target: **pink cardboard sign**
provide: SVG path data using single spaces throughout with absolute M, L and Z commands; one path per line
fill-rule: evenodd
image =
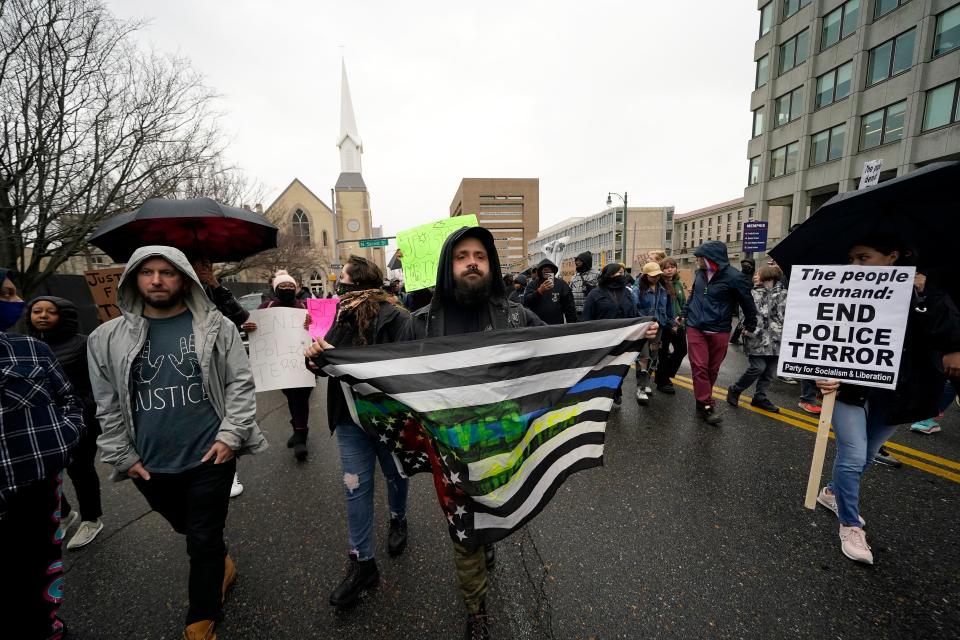
M 333 298 L 327 299 L 308 298 L 307 301 L 307 308 L 312 320 L 309 329 L 310 337 L 315 340 L 319 337 L 323 337 L 331 327 L 334 321 L 336 313 L 336 308 L 338 300 Z

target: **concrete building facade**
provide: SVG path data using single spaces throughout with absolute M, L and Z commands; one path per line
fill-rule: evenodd
M 737 198 L 685 213 L 679 214 L 674 218 L 673 247 L 673 256 L 677 261 L 679 268 L 693 268 L 695 264 L 694 249 L 707 241 L 718 240 L 726 244 L 729 257 L 734 264 L 746 256 L 742 251 L 743 226 L 745 222 L 759 219 L 756 205 L 746 204 L 744 198 Z M 781 216 L 783 209 L 770 211 L 767 245 L 772 247 L 783 237 Z M 765 257 L 765 253 L 753 253 L 748 256 L 758 260 Z
M 571 218 L 540 231 L 528 245 L 529 262 L 536 264 L 543 256 L 542 249 L 545 244 L 566 236 L 570 238 L 562 254 L 561 261 L 569 264 L 561 265 L 563 271 L 569 271 L 574 257 L 585 251 L 592 252 L 596 269 L 610 262 L 621 262 L 623 218 L 623 207 L 611 207 L 591 216 Z M 627 226 L 627 254 L 631 257 L 629 266 L 638 269 L 649 252 L 659 250 L 672 251 L 674 234 L 673 225 L 674 208 L 670 206 L 655 207 L 628 207 Z
M 782 228 L 801 222 L 836 193 L 856 190 L 865 161 L 883 160 L 881 182 L 933 161 L 960 159 L 960 105 L 960 4 L 955 0 L 759 0 L 760 27 L 754 53 L 756 67 L 755 88 L 751 96 L 753 130 L 748 146 L 748 178 L 743 200 L 755 208 L 760 219 L 778 218 Z
M 539 228 L 539 179 L 493 178 L 463 178 L 449 208 L 450 217 L 476 213 L 480 225 L 493 233 L 503 271 L 519 271 L 525 268 L 526 258 L 526 248 L 536 235 Z

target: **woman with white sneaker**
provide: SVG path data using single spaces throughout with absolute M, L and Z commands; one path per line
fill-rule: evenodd
M 86 429 L 78 445 L 72 452 L 67 471 L 76 492 L 79 513 L 71 507 L 65 495 L 61 498 L 61 524 L 59 535 L 64 536 L 79 518 L 80 525 L 65 547 L 69 550 L 78 549 L 92 542 L 103 529 L 99 479 L 95 468 L 96 440 L 100 432 L 87 366 L 86 335 L 79 333 L 79 319 L 76 306 L 69 300 L 53 296 L 40 296 L 30 301 L 26 308 L 27 334 L 48 344 L 83 404 L 83 418 Z
M 960 314 L 947 295 L 926 284 L 926 278 L 919 273 L 916 277 L 896 390 L 888 390 L 856 385 L 843 385 L 836 381 L 818 380 L 817 385 L 823 394 L 838 393 L 832 423 L 837 445 L 831 483 L 820 492 L 817 501 L 838 516 L 842 552 L 850 559 L 873 565 L 873 555 L 864 532 L 865 521 L 860 514 L 859 496 L 861 478 L 884 442 L 890 438 L 899 424 L 908 423 L 931 415 L 943 388 L 944 374 L 953 377 L 960 375 Z M 904 266 L 916 264 L 916 257 L 897 236 L 878 233 L 859 242 L 848 250 L 850 264 L 861 266 Z

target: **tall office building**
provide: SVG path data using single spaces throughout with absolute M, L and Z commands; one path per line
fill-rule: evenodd
M 480 225 L 493 233 L 503 271 L 517 271 L 525 268 L 527 244 L 536 236 L 539 226 L 539 179 L 487 178 L 463 178 L 450 206 L 450 217 L 476 213 Z
M 753 136 L 748 145 L 748 185 L 744 191 L 744 202 L 756 206 L 759 219 L 770 219 L 771 208 L 782 208 L 777 217 L 784 227 L 802 221 L 835 194 L 857 189 L 864 162 L 882 159 L 881 182 L 934 161 L 960 159 L 960 103 L 960 4 L 955 0 L 759 0 L 759 37 L 755 45 L 756 77 L 751 100 Z M 771 235 L 782 237 L 786 229 L 771 230 Z

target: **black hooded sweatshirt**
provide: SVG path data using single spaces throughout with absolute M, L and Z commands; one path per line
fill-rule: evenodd
M 559 275 L 559 271 L 554 263 L 548 259 L 544 259 L 537 266 L 533 276 L 528 283 L 523 298 L 523 304 L 536 314 L 544 322 L 551 325 L 576 322 L 577 318 L 573 294 L 571 288 Z M 555 275 L 553 289 L 547 291 L 541 295 L 538 289 L 545 280 L 543 270 L 547 267 L 551 267 Z
M 430 305 L 413 313 L 397 341 L 404 341 L 481 331 L 543 325 L 542 321 L 533 313 L 516 303 L 508 301 L 497 251 L 491 233 L 482 227 L 462 227 L 450 235 L 445 242 L 439 259 L 435 292 Z M 488 255 L 491 285 L 491 294 L 488 302 L 472 308 L 464 306 L 456 301 L 454 294 L 456 288 L 453 272 L 453 248 L 460 240 L 471 237 L 477 238 L 484 244 Z
M 31 300 L 25 309 L 27 334 L 32 337 L 42 341 L 50 347 L 75 391 L 82 401 L 84 409 L 84 419 L 89 428 L 97 422 L 95 418 L 96 406 L 92 391 L 87 365 L 87 336 L 79 332 L 79 317 L 76 305 L 69 300 L 55 296 L 38 296 Z M 36 329 L 30 321 L 31 308 L 40 301 L 50 302 L 57 307 L 59 314 L 59 321 L 51 331 L 43 332 Z

